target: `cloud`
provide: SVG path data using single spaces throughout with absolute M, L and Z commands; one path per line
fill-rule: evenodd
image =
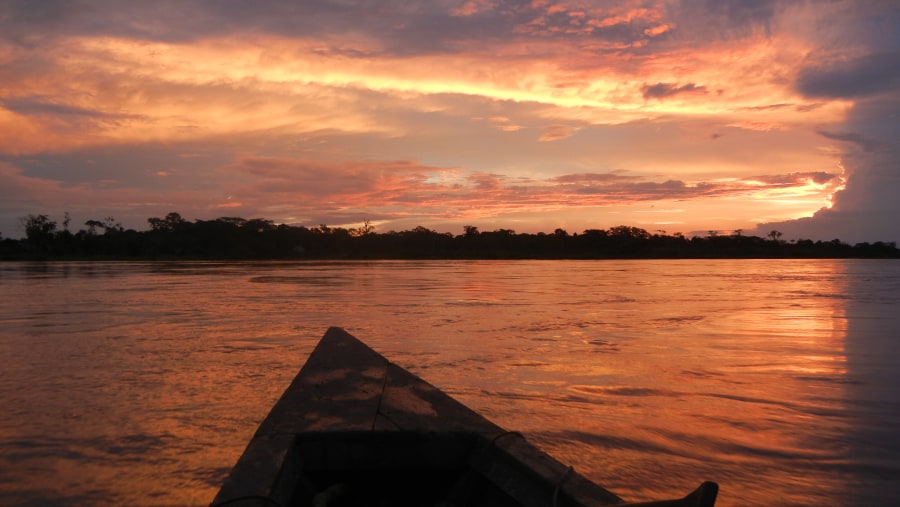
M 478 173 L 470 175 L 466 178 L 477 190 L 492 192 L 502 189 L 505 177 L 495 174 Z
M 680 86 L 675 83 L 664 83 L 660 82 L 652 85 L 644 84 L 642 87 L 642 94 L 645 99 L 661 99 L 683 94 L 691 94 L 696 93 L 701 94 L 705 94 L 706 90 L 704 86 L 698 86 L 693 83 L 688 83 Z
M 857 132 L 832 132 L 825 130 L 819 130 L 818 133 L 824 137 L 833 140 L 851 143 L 866 151 L 870 151 L 876 148 L 878 144 L 874 139 L 869 138 L 864 134 Z
M 677 0 L 665 3 L 667 18 L 674 20 L 681 37 L 705 40 L 724 40 L 751 37 L 758 33 L 768 36 L 772 33 L 780 10 L 789 3 L 782 0 Z
M 578 131 L 578 128 L 566 125 L 556 124 L 558 125 L 548 125 L 543 128 L 544 134 L 537 140 L 544 142 L 556 141 L 570 137 Z
M 506 132 L 514 132 L 528 128 L 527 127 L 513 123 L 511 119 L 501 116 L 497 116 L 487 119 L 500 130 Z
M 794 86 L 798 93 L 814 99 L 839 99 L 848 101 L 851 107 L 843 122 L 817 127 L 818 133 L 833 143 L 840 153 L 840 163 L 844 169 L 845 187 L 834 195 L 830 205 L 817 211 L 813 216 L 791 221 L 772 221 L 761 225 L 760 229 L 776 229 L 793 238 L 831 239 L 836 238 L 851 242 L 872 241 L 900 241 L 900 200 L 896 199 L 900 191 L 900 149 L 897 142 L 900 137 L 900 53 L 900 13 L 895 9 L 885 9 L 891 2 L 840 2 L 842 22 L 835 38 L 823 41 L 797 74 Z
M 808 181 L 821 185 L 832 182 L 841 175 L 818 171 L 813 172 L 802 172 L 779 175 L 766 175 L 744 178 L 745 180 L 758 181 L 770 186 L 798 186 Z
M 588 173 L 563 175 L 551 179 L 559 192 L 573 194 L 605 196 L 611 199 L 625 197 L 629 200 L 668 199 L 686 199 L 702 197 L 712 197 L 733 196 L 749 194 L 762 194 L 775 191 L 790 190 L 799 192 L 811 182 L 822 186 L 834 180 L 838 175 L 821 172 L 806 173 L 775 174 L 737 179 L 731 179 L 704 181 L 689 183 L 680 180 L 648 181 L 645 177 L 619 173 Z
M 317 203 L 325 201 L 346 201 L 341 205 L 348 205 L 350 201 L 357 200 L 363 205 L 369 203 L 380 205 L 404 192 L 412 192 L 422 186 L 430 173 L 444 171 L 441 169 L 427 167 L 408 161 L 360 162 L 326 162 L 276 157 L 246 156 L 219 170 L 225 174 L 235 174 L 242 176 L 232 181 L 228 194 L 248 193 L 242 189 L 250 190 L 261 199 L 281 198 L 289 200 L 314 198 Z
M 9 110 L 27 116 L 57 116 L 72 117 L 105 118 L 110 116 L 102 112 L 70 105 L 54 103 L 39 97 L 22 97 L 14 98 L 0 99 L 0 105 Z
M 832 239 L 837 238 L 850 242 L 875 241 L 900 241 L 900 198 L 900 149 L 896 141 L 900 136 L 900 127 L 894 119 L 900 117 L 900 92 L 893 95 L 857 103 L 839 133 L 823 132 L 823 136 L 839 143 L 841 151 L 841 163 L 845 171 L 846 187 L 834 195 L 830 207 L 823 207 L 811 217 L 799 220 L 770 222 L 762 225 L 761 229 L 777 229 L 790 238 Z
M 10 163 L 0 162 L 0 211 L 11 212 L 25 208 L 31 208 L 41 202 L 47 200 L 62 190 L 60 182 L 49 179 L 27 176 L 22 169 Z
M 146 218 L 152 215 L 176 209 L 183 204 L 187 204 L 181 209 L 202 210 L 209 197 L 204 191 L 190 190 L 167 190 L 163 192 L 150 188 L 139 188 L 111 180 L 99 180 L 74 184 L 67 184 L 57 179 L 30 176 L 22 169 L 12 164 L 0 162 L 0 223 L 4 224 L 4 236 L 15 230 L 20 217 L 30 214 L 50 214 L 52 219 L 60 220 L 64 212 L 71 212 L 74 230 L 86 220 L 113 215 L 128 227 L 141 227 L 146 225 Z
M 895 93 L 900 87 L 900 51 L 892 51 L 869 54 L 824 65 L 814 65 L 804 68 L 799 74 L 796 84 L 798 91 L 806 96 L 816 98 L 839 98 L 856 99 L 884 93 Z
M 639 177 L 635 175 L 628 175 L 616 172 L 609 173 L 589 173 L 569 174 L 558 176 L 551 180 L 557 183 L 566 184 L 592 185 L 599 183 L 606 184 L 637 181 Z
M 53 137 L 55 142 L 62 141 L 66 136 L 70 139 L 82 136 L 86 132 L 123 128 L 128 122 L 141 122 L 147 119 L 141 115 L 125 113 L 112 113 L 71 104 L 61 103 L 38 96 L 26 96 L 11 98 L 0 98 L 0 106 L 13 114 L 20 125 L 28 125 L 32 128 L 42 130 L 46 133 L 43 139 L 31 141 L 25 144 L 18 144 L 20 150 L 29 146 L 47 146 L 40 142 L 47 141 L 46 137 Z
M 486 216 L 532 211 L 536 209 L 555 210 L 617 205 L 632 202 L 679 199 L 712 198 L 760 194 L 770 191 L 795 191 L 800 194 L 811 181 L 819 184 L 829 183 L 836 176 L 819 172 L 761 176 L 746 180 L 701 181 L 690 183 L 673 179 L 654 181 L 642 176 L 618 172 L 566 174 L 548 178 L 515 178 L 505 175 L 423 165 L 412 161 L 348 162 L 324 162 L 274 157 L 245 156 L 220 169 L 221 173 L 230 175 L 222 191 L 244 205 L 234 213 L 260 214 L 266 210 L 280 210 L 281 214 L 276 220 L 296 221 L 309 216 L 330 217 L 329 223 L 335 223 L 336 217 L 346 215 L 375 217 L 386 223 L 418 216 L 425 220 L 460 218 L 475 211 Z
M 464 16 L 462 17 L 472 16 L 482 12 L 489 11 L 495 7 L 494 2 L 490 0 L 468 0 L 460 6 L 451 9 L 449 13 L 453 16 Z
M 162 214 L 174 210 L 204 219 L 226 207 L 229 212 L 302 222 L 313 216 L 333 220 L 370 213 L 385 219 L 445 220 L 454 216 L 538 216 L 539 211 L 632 205 L 666 197 L 695 201 L 683 207 L 693 220 L 776 220 L 809 214 L 823 205 L 840 152 L 850 185 L 832 204 L 835 211 L 861 206 L 865 191 L 881 197 L 876 181 L 892 182 L 874 163 L 895 140 L 886 116 L 897 79 L 895 14 L 889 1 L 795 3 L 781 0 L 621 1 L 617 2 L 456 0 L 436 2 L 345 0 L 261 0 L 257 2 L 182 0 L 125 3 L 112 0 L 31 1 L 11 0 L 0 4 L 0 158 L 18 169 L 6 179 L 32 185 L 57 185 L 57 207 L 91 201 L 138 213 Z M 719 199 L 738 211 L 702 207 Z M 876 81 L 856 84 L 852 76 Z M 865 109 L 867 102 L 888 107 Z M 40 196 L 35 205 L 54 201 Z

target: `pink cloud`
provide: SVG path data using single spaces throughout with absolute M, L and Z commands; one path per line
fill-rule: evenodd
M 516 178 L 491 173 L 465 173 L 460 170 L 426 166 L 409 161 L 324 163 L 282 158 L 247 156 L 221 170 L 236 176 L 228 191 L 246 210 L 283 209 L 286 215 L 300 217 L 317 216 L 332 222 L 351 216 L 376 217 L 380 220 L 398 220 L 416 216 L 447 219 L 464 216 L 486 216 L 531 210 L 618 204 L 639 200 L 727 195 L 735 195 L 759 190 L 759 184 L 729 183 L 686 183 L 674 180 L 655 182 L 631 175 L 597 173 L 571 174 L 543 180 Z
M 570 137 L 577 132 L 578 128 L 566 125 L 556 124 L 558 125 L 550 125 L 543 127 L 544 133 L 538 140 L 543 142 L 556 141 Z
M 471 16 L 493 9 L 494 5 L 494 2 L 490 0 L 471 0 L 466 2 L 461 6 L 450 11 L 452 16 L 465 17 Z

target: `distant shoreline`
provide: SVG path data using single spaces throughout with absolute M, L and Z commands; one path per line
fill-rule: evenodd
M 422 227 L 404 231 L 376 232 L 366 223 L 360 228 L 333 228 L 323 225 L 316 228 L 281 225 L 262 219 L 222 218 L 204 221 L 187 221 L 175 212 L 163 218 L 149 218 L 150 230 L 144 231 L 123 228 L 111 218 L 104 222 L 87 221 L 88 229 L 72 233 L 67 227 L 61 230 L 45 215 L 30 215 L 25 218 L 26 239 L 0 239 L 0 261 L 133 261 L 324 260 L 512 260 L 691 259 L 789 259 L 900 258 L 900 251 L 894 242 L 859 243 L 852 245 L 840 241 L 784 240 L 780 231 L 771 231 L 766 238 L 743 235 L 740 230 L 723 236 L 712 230 L 707 237 L 688 237 L 681 235 L 652 234 L 644 229 L 623 225 L 605 229 L 591 229 L 571 234 L 561 228 L 549 233 L 520 233 L 507 229 L 484 232 L 473 226 L 464 226 L 464 234 L 441 233 Z

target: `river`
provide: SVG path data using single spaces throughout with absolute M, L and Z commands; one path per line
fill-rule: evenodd
M 720 483 L 719 506 L 815 505 L 819 506 L 896 505 L 900 487 L 900 262 L 892 260 L 644 260 L 636 261 L 490 261 L 47 263 L 0 262 L 0 504 L 36 506 L 206 506 L 257 427 L 329 325 L 342 326 L 396 363 L 413 371 L 503 427 L 521 431 L 533 442 L 603 486 L 632 501 L 680 496 L 706 479 Z

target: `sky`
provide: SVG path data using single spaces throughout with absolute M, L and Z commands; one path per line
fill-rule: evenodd
M 0 0 L 0 234 L 5 238 L 23 237 L 22 216 L 45 214 L 62 226 L 67 212 L 73 233 L 88 221 L 112 217 L 127 228 L 148 229 L 147 218 L 178 212 L 188 220 L 224 217 L 261 218 L 297 226 L 360 227 L 366 220 L 379 233 L 420 227 L 462 235 L 464 226 L 531 233 L 635 226 L 654 233 L 695 235 L 782 232 L 782 239 L 900 241 L 900 5 L 894 0 L 617 0 L 613 1 L 501 0 L 155 0 L 149 3 L 114 0 Z

